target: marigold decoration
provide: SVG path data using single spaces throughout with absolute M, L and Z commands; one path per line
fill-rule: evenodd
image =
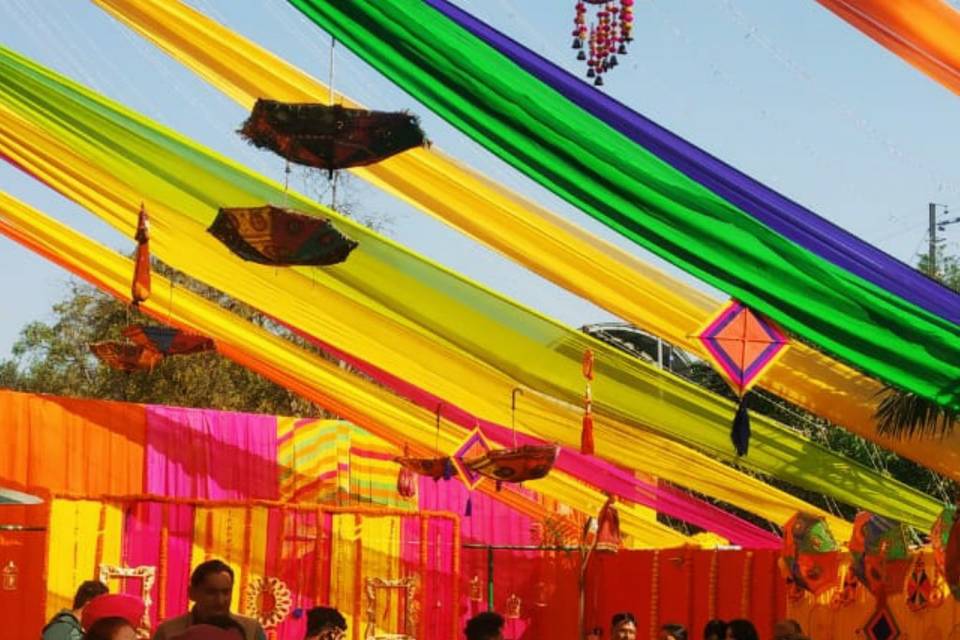
M 594 442 L 594 426 L 592 410 L 592 390 L 591 383 L 594 377 L 594 352 L 589 349 L 585 351 L 582 364 L 582 374 L 586 381 L 584 400 L 584 413 L 582 421 L 581 443 L 580 452 L 586 455 L 593 455 L 595 451 Z
M 261 264 L 276 266 L 329 266 L 344 262 L 358 244 L 338 231 L 329 220 L 270 205 L 258 207 L 221 208 L 208 231 L 242 259 Z
M 135 235 L 137 243 L 134 262 L 134 271 L 131 288 L 131 302 L 135 307 L 148 299 L 151 293 L 151 275 L 149 241 L 149 220 L 145 205 L 141 203 Z
M 249 583 L 244 594 L 245 610 L 248 614 L 258 620 L 263 627 L 268 630 L 277 627 L 290 613 L 292 606 L 292 596 L 290 590 L 284 582 L 274 577 L 257 577 Z
M 190 355 L 215 350 L 214 341 L 207 337 L 168 326 L 135 324 L 127 327 L 122 331 L 122 335 L 133 343 L 155 351 L 165 356 L 180 355 Z
M 598 527 L 595 551 L 602 553 L 615 553 L 620 550 L 622 543 L 619 520 L 619 515 L 615 507 L 613 506 L 614 498 L 610 497 L 602 508 L 598 516 Z
M 476 603 L 481 602 L 483 598 L 482 591 L 482 584 L 479 575 L 474 575 L 469 582 L 469 600 Z
M 837 584 L 840 561 L 839 547 L 823 517 L 800 512 L 793 516 L 784 526 L 784 537 L 782 558 L 786 579 L 798 589 L 809 591 L 816 596 Z
M 905 525 L 887 518 L 866 512 L 860 512 L 855 518 L 852 537 L 849 543 L 849 548 L 853 557 L 851 569 L 861 583 L 880 600 L 887 596 L 902 592 L 907 574 L 910 570 L 910 562 L 908 552 L 908 532 Z
M 152 349 L 135 344 L 116 341 L 103 341 L 89 344 L 90 351 L 106 365 L 114 369 L 127 372 L 140 371 L 150 371 L 163 359 L 164 355 Z
M 770 321 L 758 315 L 736 300 L 730 300 L 705 326 L 698 335 L 702 344 L 712 358 L 714 365 L 723 373 L 740 400 L 731 431 L 731 438 L 738 456 L 747 455 L 750 435 L 747 394 L 760 377 L 787 349 L 789 342 L 783 331 Z
M 594 85 L 603 86 L 602 77 L 619 63 L 617 55 L 627 55 L 627 43 L 632 42 L 634 19 L 633 8 L 635 0 L 622 0 L 618 2 L 611 0 L 579 0 L 575 6 L 575 12 L 572 49 L 578 50 L 577 59 L 587 63 L 587 77 L 594 79 Z M 597 7 L 597 12 L 588 25 L 588 4 Z
M 334 170 L 377 163 L 391 156 L 427 143 L 416 117 L 408 113 L 369 111 L 336 105 L 327 105 L 312 103 L 286 103 L 260 98 L 240 131 L 241 135 L 258 148 L 266 148 L 294 163 L 327 170 L 332 173 Z

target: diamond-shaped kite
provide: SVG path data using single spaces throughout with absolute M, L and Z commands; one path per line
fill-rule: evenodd
M 783 331 L 770 321 L 755 313 L 738 301 L 731 299 L 705 326 L 697 336 L 710 355 L 714 363 L 723 373 L 741 400 L 734 422 L 731 436 L 738 454 L 743 455 L 747 453 L 750 432 L 749 419 L 745 398 L 747 393 L 760 377 L 785 351 L 789 345 L 789 341 Z
M 465 461 L 483 458 L 493 449 L 479 428 L 475 428 L 462 442 L 452 456 L 454 466 L 468 489 L 472 490 L 476 488 L 485 477 L 468 466 Z

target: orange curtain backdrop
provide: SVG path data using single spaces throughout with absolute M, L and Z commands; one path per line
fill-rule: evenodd
M 953 92 L 960 95 L 960 13 L 943 0 L 817 0 L 823 5 L 850 24 Z
M 3 390 L 0 394 L 0 450 L 7 452 L 0 459 L 0 480 L 44 488 L 54 492 L 67 492 L 86 495 L 115 494 L 139 494 L 143 492 L 143 467 L 146 420 L 145 408 L 141 405 L 21 393 Z

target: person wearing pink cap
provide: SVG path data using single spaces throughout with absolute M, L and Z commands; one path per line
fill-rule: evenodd
M 156 631 L 152 640 L 176 640 L 191 627 L 203 624 L 210 624 L 211 620 L 225 616 L 231 618 L 243 629 L 244 635 L 243 640 L 266 640 L 266 635 L 262 627 L 256 620 L 230 613 L 230 607 L 234 584 L 234 573 L 230 566 L 219 560 L 210 560 L 197 566 L 192 573 L 188 593 L 194 605 L 190 612 L 163 622 Z
M 83 612 L 81 624 L 85 630 L 83 640 L 137 640 L 137 635 L 136 629 L 142 624 L 145 608 L 143 601 L 138 598 L 122 594 L 105 594 L 96 597 L 89 601 Z
M 83 633 L 80 620 L 87 603 L 97 596 L 108 593 L 108 587 L 100 581 L 84 581 L 77 590 L 73 601 L 72 608 L 62 610 L 42 629 L 42 640 L 81 640 Z

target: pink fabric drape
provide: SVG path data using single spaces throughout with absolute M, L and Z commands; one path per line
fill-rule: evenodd
M 209 499 L 278 498 L 278 480 L 276 418 L 272 416 L 161 406 L 148 406 L 147 413 L 146 485 L 148 492 L 170 496 Z

